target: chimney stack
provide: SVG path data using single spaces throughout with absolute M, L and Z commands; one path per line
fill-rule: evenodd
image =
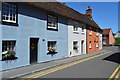
M 93 20 L 92 17 L 92 10 L 90 6 L 88 6 L 88 8 L 86 10 L 86 15 L 92 20 Z

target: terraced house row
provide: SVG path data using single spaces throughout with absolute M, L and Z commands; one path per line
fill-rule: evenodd
M 0 19 L 0 30 L 2 35 L 0 39 L 0 57 L 1 61 L 0 62 L 2 65 L 2 70 L 4 70 L 25 66 L 30 65 L 33 63 L 40 63 L 55 60 L 69 57 L 74 56 L 91 53 L 98 51 L 103 48 L 102 47 L 102 31 L 101 29 L 95 22 L 92 18 L 92 10 L 89 5 L 86 10 L 86 14 L 82 14 L 76 11 L 64 4 L 59 2 L 22 2 L 16 3 L 18 2 L 11 3 L 1 2 L 0 5 Z

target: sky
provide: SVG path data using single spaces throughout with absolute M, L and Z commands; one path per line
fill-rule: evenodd
M 91 6 L 92 10 L 92 16 L 94 21 L 99 25 L 101 29 L 110 28 L 112 28 L 113 33 L 116 33 L 118 30 L 118 2 L 65 2 L 66 5 L 81 13 L 85 14 L 86 12 L 87 7 L 90 6 Z

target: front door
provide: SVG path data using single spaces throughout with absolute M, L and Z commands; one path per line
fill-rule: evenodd
M 38 40 L 40 39 L 36 38 L 30 38 L 30 64 L 35 63 L 37 62 L 37 58 L 38 48 Z

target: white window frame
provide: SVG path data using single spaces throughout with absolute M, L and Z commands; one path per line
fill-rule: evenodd
M 96 31 L 96 36 L 98 36 L 99 35 L 98 28 Z
M 16 51 L 15 50 L 16 46 L 16 41 L 14 40 L 9 40 L 11 41 L 7 40 L 3 40 L 2 43 L 2 54 L 7 51 L 12 50 Z M 5 43 L 6 43 L 6 44 L 5 45 Z
M 78 46 L 78 41 L 73 41 L 73 50 L 77 51 L 78 49 L 79 48 L 75 49 L 74 50 L 74 46 Z M 74 42 L 76 42 L 76 45 L 74 45 Z
M 90 27 L 90 31 L 89 34 L 92 35 L 92 27 Z
M 12 4 L 6 3 L 2 3 L 2 21 L 4 22 L 17 23 L 17 6 Z
M 97 49 L 99 47 L 98 42 L 97 40 L 96 45 Z
M 90 41 L 89 43 L 89 47 L 91 50 L 92 46 L 92 41 Z
M 50 29 L 48 28 L 53 29 L 58 29 L 57 17 L 49 14 L 48 16 L 47 14 L 47 28 Z
M 54 48 L 55 49 L 57 48 L 56 45 L 57 45 L 57 41 L 48 41 L 48 48 Z M 50 43 L 54 45 L 50 45 Z M 49 45 L 50 45 L 50 46 Z

